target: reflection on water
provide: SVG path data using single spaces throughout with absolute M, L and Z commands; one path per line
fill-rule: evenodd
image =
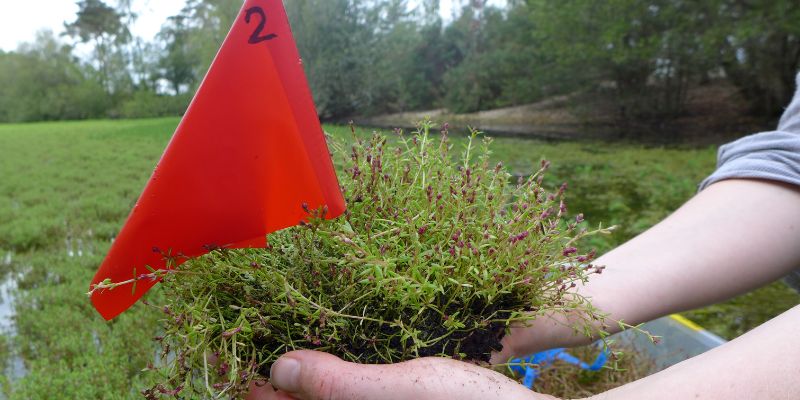
M 5 271 L 0 272 L 0 340 L 10 342 L 16 333 L 13 317 L 14 317 L 14 303 L 18 281 L 23 274 L 11 272 L 4 267 Z M 0 355 L 5 356 L 6 360 L 0 359 L 4 364 L 2 369 L 5 377 L 11 380 L 17 379 L 25 375 L 27 371 L 23 360 L 13 351 L 14 347 L 11 342 L 0 345 L 0 349 L 7 349 L 8 353 Z M 10 262 L 10 255 L 5 258 Z
M 0 282 L 0 332 L 7 333 L 13 330 L 13 323 L 14 307 L 13 309 L 14 292 L 16 289 L 16 278 L 15 274 L 7 273 Z
M 66 255 L 69 257 L 79 257 L 89 256 L 93 255 L 93 246 L 91 240 L 85 244 L 82 238 L 73 239 L 69 237 L 65 238 Z

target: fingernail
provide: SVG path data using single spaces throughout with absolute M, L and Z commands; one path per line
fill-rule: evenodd
M 288 392 L 300 392 L 300 387 L 299 377 L 300 371 L 300 363 L 295 359 L 287 357 L 282 357 L 273 364 L 270 371 L 270 383 L 276 388 Z

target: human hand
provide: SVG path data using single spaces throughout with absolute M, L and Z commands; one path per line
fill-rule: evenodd
M 537 394 L 497 372 L 475 365 L 444 358 L 424 358 L 390 365 L 365 365 L 346 362 L 329 354 L 312 351 L 296 351 L 285 354 L 271 368 L 270 384 L 253 384 L 247 400 L 347 400 L 351 399 L 372 400 L 404 400 L 408 399 L 439 400 L 543 399 L 556 399 L 551 396 Z

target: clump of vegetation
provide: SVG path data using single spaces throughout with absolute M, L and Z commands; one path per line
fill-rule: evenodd
M 296 349 L 314 349 L 329 352 L 350 361 L 366 363 L 391 363 L 424 356 L 443 356 L 486 363 L 510 323 L 523 322 L 554 311 L 583 310 L 588 321 L 601 318 L 583 298 L 568 293 L 569 289 L 603 268 L 590 264 L 595 252 L 581 253 L 574 244 L 584 236 L 608 230 L 589 231 L 581 227 L 582 216 L 567 220 L 563 197 L 566 186 L 551 192 L 541 186 L 548 163 L 543 161 L 539 172 L 512 185 L 503 164 L 489 165 L 490 139 L 468 141 L 464 149 L 456 155 L 444 128 L 440 140 L 431 136 L 432 123 L 423 123 L 411 137 L 400 136 L 396 146 L 387 144 L 387 138 L 376 134 L 369 140 L 357 139 L 349 151 L 335 145 L 334 153 L 349 159 L 340 179 L 349 210 L 340 218 L 325 221 L 326 208 L 315 210 L 301 203 L 309 217 L 298 226 L 271 234 L 268 249 L 235 250 L 221 249 L 187 263 L 165 279 L 169 301 L 164 336 L 157 338 L 163 345 L 167 382 L 145 392 L 151 395 L 192 391 L 240 395 L 252 378 L 267 377 L 270 365 L 284 352 Z M 591 330 L 589 323 L 577 329 Z

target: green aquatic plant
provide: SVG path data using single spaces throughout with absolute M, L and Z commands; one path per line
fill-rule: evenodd
M 538 172 L 515 182 L 501 164 L 489 163 L 491 140 L 473 134 L 462 150 L 453 148 L 445 125 L 440 135 L 432 133 L 434 124 L 425 121 L 409 137 L 398 131 L 396 140 L 376 134 L 367 140 L 353 135 L 352 147 L 331 143 L 348 209 L 341 217 L 326 221 L 327 209 L 312 209 L 300 203 L 309 216 L 297 226 L 268 235 L 267 249 L 217 249 L 205 256 L 187 262 L 170 273 L 163 274 L 168 304 L 164 306 L 164 334 L 155 339 L 163 346 L 161 363 L 151 368 L 163 375 L 162 383 L 145 391 L 147 397 L 188 392 L 240 396 L 252 380 L 268 377 L 269 366 L 284 352 L 301 348 L 329 352 L 350 361 L 365 363 L 391 363 L 424 356 L 443 356 L 485 364 L 509 326 L 555 312 L 570 312 L 585 316 L 584 323 L 573 328 L 588 335 L 596 335 L 595 322 L 603 317 L 583 298 L 569 290 L 604 268 L 592 264 L 594 251 L 580 251 L 576 244 L 587 235 L 610 232 L 606 229 L 588 230 L 582 216 L 568 218 L 564 196 L 566 185 L 550 190 L 543 186 L 543 175 L 550 163 L 542 162 Z

